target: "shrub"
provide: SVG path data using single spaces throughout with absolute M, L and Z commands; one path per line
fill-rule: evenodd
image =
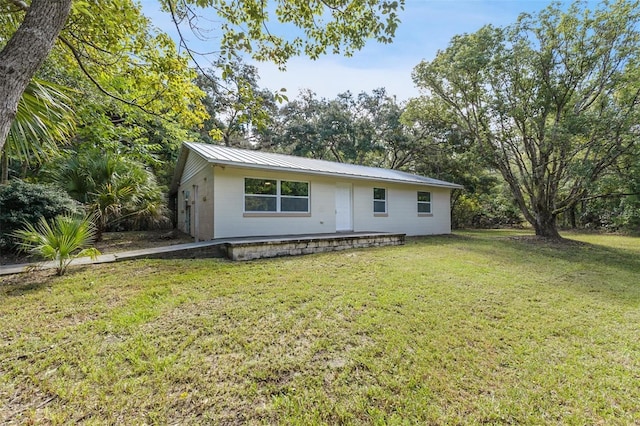
M 14 248 L 16 241 L 10 236 L 17 230 L 23 228 L 25 223 L 36 224 L 42 217 L 46 220 L 51 220 L 57 216 L 67 214 L 75 214 L 80 212 L 80 205 L 66 194 L 67 193 L 53 186 L 29 183 L 19 180 L 13 180 L 8 184 L 0 186 L 0 248 Z
M 50 223 L 42 216 L 37 224 L 25 224 L 25 229 L 18 230 L 13 234 L 19 241 L 20 250 L 34 254 L 57 263 L 57 275 L 63 275 L 73 258 L 87 256 L 94 258 L 100 253 L 97 249 L 89 247 L 95 239 L 96 229 L 90 219 L 86 217 L 64 215 L 55 217 Z
M 462 194 L 457 198 L 452 210 L 452 226 L 454 229 L 469 228 L 478 228 L 482 229 L 508 227 L 518 227 L 522 226 L 523 220 L 521 214 L 510 198 L 499 191 L 495 191 L 491 194 Z
M 53 167 L 47 172 L 48 178 L 66 190 L 75 199 L 84 203 L 95 216 L 99 239 L 102 232 L 120 229 L 134 230 L 148 228 L 155 224 L 169 224 L 168 213 L 162 189 L 157 183 L 154 174 L 142 163 L 118 153 L 87 150 L 78 153 Z

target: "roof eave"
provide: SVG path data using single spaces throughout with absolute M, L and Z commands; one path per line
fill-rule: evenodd
M 176 165 L 172 179 L 169 190 L 169 194 L 172 195 L 178 192 L 182 174 L 185 166 L 189 151 L 193 150 L 185 144 L 182 145 Z
M 221 160 L 208 158 L 209 164 L 259 170 L 275 170 L 289 172 L 293 173 L 308 174 L 323 176 L 339 176 L 345 178 L 363 180 L 389 182 L 413 185 L 437 187 L 452 189 L 463 189 L 463 186 L 452 183 L 433 183 L 384 178 L 378 178 L 367 176 L 351 174 L 346 174 L 335 172 L 327 172 L 305 169 L 281 167 L 270 165 L 264 165 Z

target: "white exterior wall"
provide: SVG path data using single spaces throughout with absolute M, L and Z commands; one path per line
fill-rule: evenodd
M 393 183 L 325 176 L 317 176 L 298 173 L 246 169 L 227 166 L 214 166 L 207 164 L 203 167 L 188 158 L 187 163 L 199 166 L 197 172 L 193 167 L 188 179 L 182 181 L 177 193 L 178 228 L 184 231 L 186 210 L 183 191 L 190 191 L 191 233 L 197 240 L 208 240 L 216 238 L 323 233 L 336 233 L 336 212 L 335 189 L 338 182 L 352 184 L 352 223 L 354 232 L 388 232 L 403 233 L 410 236 L 417 235 L 446 234 L 451 232 L 450 213 L 450 189 L 418 185 Z M 244 177 L 309 182 L 310 214 L 244 213 Z M 376 215 L 373 211 L 373 187 L 385 188 L 387 196 L 387 215 Z M 417 215 L 417 191 L 427 191 L 431 193 L 432 214 L 428 215 Z M 198 187 L 197 200 L 194 191 L 194 185 Z
M 190 207 L 190 229 L 188 233 L 195 238 L 196 241 L 204 241 L 214 239 L 214 217 L 213 168 L 197 154 L 190 153 L 185 166 L 185 173 L 183 173 L 182 180 L 178 189 L 177 200 L 177 226 L 180 231 L 187 232 L 186 226 L 187 202 Z M 190 195 L 189 200 L 185 203 L 184 191 L 189 191 Z M 194 188 L 197 185 L 197 195 Z
M 215 238 L 250 236 L 284 235 L 317 233 L 335 233 L 335 202 L 334 195 L 335 181 L 329 178 L 293 173 L 274 172 L 259 170 L 215 166 L 214 171 L 214 191 L 216 195 L 216 202 L 214 206 L 214 230 Z M 253 214 L 244 214 L 244 177 L 286 180 L 303 181 L 309 181 L 310 207 L 311 214 L 301 215 L 279 214 L 267 213 L 258 218 Z
M 450 189 L 415 185 L 405 185 L 382 182 L 361 182 L 354 183 L 354 232 L 372 231 L 404 233 L 409 236 L 439 234 L 447 234 L 451 232 L 450 204 Z M 374 215 L 373 208 L 373 187 L 386 188 L 387 206 L 387 215 Z M 418 215 L 417 210 L 417 191 L 431 192 L 431 215 Z

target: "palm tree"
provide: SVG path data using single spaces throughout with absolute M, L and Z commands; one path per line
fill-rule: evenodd
M 9 158 L 13 158 L 28 164 L 31 160 L 42 161 L 49 158 L 58 152 L 58 144 L 68 140 L 73 132 L 75 126 L 71 104 L 71 98 L 66 94 L 70 89 L 34 77 L 27 87 L 18 105 L 18 109 L 2 152 L 0 183 L 6 183 L 8 179 Z

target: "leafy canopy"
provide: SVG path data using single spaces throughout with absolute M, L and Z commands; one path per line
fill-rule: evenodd
M 206 115 L 200 101 L 203 94 L 193 82 L 196 73 L 190 68 L 187 55 L 178 52 L 174 41 L 165 33 L 153 27 L 148 18 L 143 15 L 140 4 L 131 0 L 113 0 L 98 3 L 85 0 L 77 0 L 72 3 L 71 12 L 55 46 L 50 53 L 48 61 L 40 72 L 40 78 L 71 87 L 85 87 L 84 79 L 88 79 L 102 94 L 120 100 L 126 110 L 140 111 L 161 116 L 165 119 L 182 122 L 189 126 L 200 124 Z M 3 11 L 0 15 L 0 49 L 4 46 L 22 23 L 25 12 L 7 4 L 2 4 Z M 76 101 L 82 100 L 81 95 Z
M 231 61 L 238 52 L 249 53 L 255 60 L 272 62 L 282 66 L 292 57 L 303 54 L 315 59 L 329 51 L 334 54 L 350 55 L 363 47 L 366 41 L 371 38 L 383 43 L 391 43 L 399 22 L 398 11 L 404 7 L 404 0 L 276 0 L 267 2 L 262 0 L 160 0 L 165 9 L 170 11 L 177 22 L 187 21 L 203 37 L 211 28 L 197 28 L 201 19 L 210 25 L 212 21 L 211 10 L 216 13 L 220 28 L 213 32 L 220 45 L 220 56 Z
M 454 37 L 446 50 L 439 52 L 434 61 L 418 64 L 412 77 L 451 117 L 450 125 L 459 127 L 467 139 L 477 146 L 479 152 L 504 178 L 525 218 L 534 226 L 538 235 L 557 238 L 556 216 L 581 200 L 592 183 L 598 180 L 616 161 L 636 144 L 640 105 L 639 63 L 640 57 L 640 13 L 638 1 L 605 2 L 595 11 L 585 10 L 583 2 L 576 2 L 565 11 L 556 3 L 534 16 L 523 13 L 515 24 L 504 28 L 487 26 L 475 33 Z

